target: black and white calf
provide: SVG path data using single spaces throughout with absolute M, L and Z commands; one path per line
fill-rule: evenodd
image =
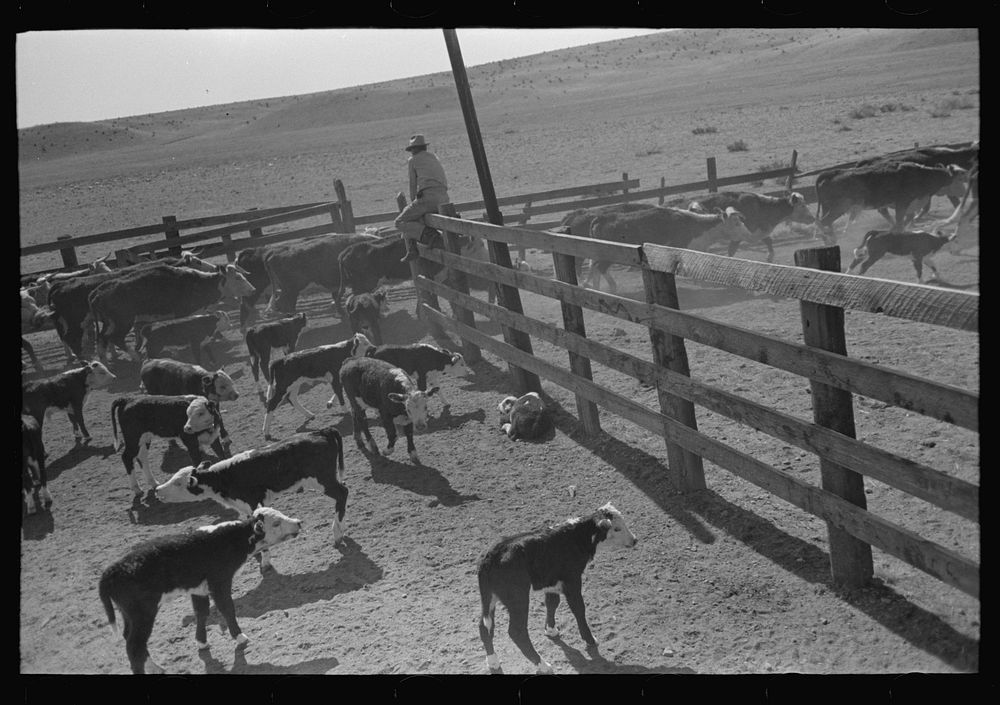
M 274 410 L 287 398 L 291 405 L 311 420 L 316 415 L 306 409 L 297 401 L 301 385 L 306 382 L 324 380 L 332 386 L 335 394 L 327 402 L 326 407 L 331 408 L 335 397 L 343 407 L 344 401 L 339 372 L 344 361 L 352 357 L 363 357 L 372 346 L 370 342 L 363 334 L 355 333 L 353 337 L 335 344 L 294 352 L 283 358 L 270 362 L 270 379 L 265 402 L 264 439 L 271 440 L 270 429 Z
M 849 272 L 860 264 L 859 274 L 863 274 L 876 262 L 887 254 L 910 256 L 917 275 L 918 282 L 922 281 L 923 264 L 927 264 L 937 278 L 938 270 L 932 259 L 933 255 L 954 238 L 955 234 L 947 235 L 941 232 L 934 234 L 923 231 L 914 231 L 870 230 L 863 238 L 859 247 L 853 250 L 854 258 L 846 271 Z
M 21 414 L 22 456 L 22 492 L 27 514 L 34 514 L 38 509 L 39 504 L 47 509 L 52 505 L 53 500 L 47 488 L 47 478 L 45 460 L 45 451 L 42 439 L 41 425 L 30 415 Z M 36 494 L 38 500 L 36 504 Z
M 83 406 L 87 393 L 93 389 L 104 387 L 117 378 L 101 363 L 97 361 L 86 362 L 84 367 L 71 370 L 44 379 L 24 382 L 22 386 L 22 411 L 33 417 L 41 428 L 45 418 L 58 408 L 67 410 L 76 442 L 89 442 L 91 438 L 85 424 L 83 414 Z
M 164 502 L 183 502 L 210 499 L 235 510 L 246 518 L 256 507 L 270 504 L 278 495 L 296 492 L 303 488 L 319 489 L 336 502 L 336 516 L 333 523 L 334 545 L 340 543 L 344 536 L 343 523 L 349 489 L 343 484 L 343 444 L 339 433 L 333 426 L 310 432 L 301 433 L 263 448 L 242 452 L 228 459 L 212 464 L 205 462 L 196 467 L 187 467 L 180 470 L 169 480 L 156 488 L 155 497 Z M 265 551 L 261 557 L 261 572 L 269 567 Z
M 150 490 L 154 490 L 157 484 L 152 474 L 148 459 L 148 453 L 153 437 L 180 439 L 194 463 L 199 463 L 210 450 L 219 458 L 229 458 L 230 441 L 216 403 L 197 395 L 127 395 L 118 397 L 111 404 L 111 418 L 116 450 L 122 450 L 122 460 L 134 495 L 138 498 L 143 494 L 133 473 L 134 461 L 138 458 Z M 118 442 L 118 425 L 122 430 L 122 444 Z
M 409 459 L 416 464 L 420 463 L 413 440 L 414 425 L 418 431 L 425 430 L 427 423 L 427 399 L 437 391 L 437 386 L 426 392 L 418 390 L 413 380 L 401 369 L 385 361 L 368 357 L 348 359 L 340 369 L 340 381 L 352 409 L 353 433 L 358 449 L 365 450 L 361 435 L 365 435 L 371 453 L 378 454 L 378 448 L 370 433 L 365 410 L 372 409 L 378 413 L 387 436 L 387 446 L 382 455 L 392 454 L 400 429 L 406 437 Z
M 446 378 L 462 378 L 468 376 L 471 372 L 462 355 L 431 344 L 420 343 L 408 345 L 379 345 L 368 352 L 368 356 L 385 361 L 399 368 L 417 380 L 417 389 L 425 391 L 430 387 L 438 386 Z M 446 404 L 440 389 L 437 394 L 438 400 Z
M 221 369 L 211 372 L 199 366 L 166 358 L 147 360 L 140 369 L 140 391 L 157 395 L 181 395 L 190 394 L 203 396 L 212 401 L 234 401 L 239 398 L 232 379 L 225 371 Z
M 270 383 L 270 377 L 269 373 L 271 350 L 278 347 L 283 350 L 285 357 L 294 351 L 301 332 L 306 325 L 306 314 L 301 312 L 293 316 L 256 324 L 246 330 L 245 341 L 249 354 L 251 371 L 259 390 L 259 377 L 262 372 L 265 380 Z
M 208 342 L 223 338 L 223 333 L 231 327 L 229 316 L 225 311 L 216 311 L 211 313 L 195 315 L 176 319 L 152 322 L 141 327 L 138 334 L 136 348 L 145 345 L 145 357 L 148 359 L 160 357 L 164 347 L 188 345 L 195 363 L 201 363 L 201 350 L 205 351 L 210 361 L 215 363 L 215 357 Z
M 387 312 L 387 294 L 385 289 L 380 287 L 375 292 L 369 293 L 352 294 L 346 299 L 344 306 L 348 316 L 352 332 L 364 334 L 376 345 L 381 345 L 383 341 L 380 325 L 380 318 Z
M 127 657 L 133 674 L 163 673 L 163 669 L 150 658 L 148 643 L 162 598 L 172 594 L 190 594 L 196 621 L 195 639 L 199 650 L 208 649 L 206 622 L 209 612 L 209 595 L 225 619 L 230 633 L 238 648 L 244 648 L 249 641 L 237 622 L 232 595 L 232 584 L 235 573 L 249 557 L 296 536 L 301 528 L 301 521 L 287 516 L 272 508 L 260 507 L 248 518 L 201 527 L 187 533 L 160 536 L 139 544 L 104 570 L 99 581 L 99 596 L 112 629 L 117 633 L 115 606 L 121 612 Z
M 552 427 L 551 417 L 540 397 L 536 392 L 530 392 L 520 397 L 508 396 L 499 403 L 498 408 L 501 413 L 501 429 L 512 440 L 525 439 L 530 440 L 537 439 L 549 431 Z
M 533 646 L 528 631 L 529 595 L 531 590 L 544 592 L 546 605 L 545 631 L 547 636 L 554 637 L 560 635 L 555 623 L 555 612 L 560 600 L 560 594 L 564 595 L 587 647 L 596 647 L 596 642 L 586 621 L 582 590 L 582 573 L 598 549 L 633 547 L 638 541 L 629 530 L 621 513 L 609 502 L 591 515 L 572 519 L 551 527 L 504 538 L 487 551 L 479 561 L 477 571 L 481 599 L 480 636 L 487 654 L 487 664 L 492 672 L 501 669 L 493 644 L 495 606 L 499 601 L 507 608 L 509 615 L 508 634 L 521 651 L 536 667 L 539 673 L 551 673 L 553 667 L 542 659 Z

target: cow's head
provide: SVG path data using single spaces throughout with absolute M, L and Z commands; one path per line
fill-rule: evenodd
M 215 498 L 215 494 L 210 488 L 201 486 L 197 473 L 208 469 L 213 464 L 209 461 L 204 461 L 197 466 L 188 466 L 179 470 L 168 480 L 155 488 L 154 493 L 157 499 L 163 502 L 183 502 L 198 501 L 210 498 Z
M 439 387 L 432 387 L 425 393 L 414 388 L 405 393 L 398 393 L 392 392 L 387 395 L 389 400 L 402 405 L 406 412 L 393 418 L 394 423 L 399 426 L 404 426 L 412 423 L 416 431 L 423 431 L 427 426 L 427 400 L 438 391 Z
M 444 378 L 463 378 L 469 375 L 472 371 L 466 363 L 461 353 L 455 353 L 445 349 L 439 349 L 445 354 L 450 355 L 450 360 L 444 366 L 442 370 L 430 370 L 427 374 L 427 380 L 428 386 L 434 386 L 439 385 Z
M 183 427 L 184 432 L 190 434 L 199 434 L 211 430 L 215 427 L 218 414 L 217 404 L 203 396 L 194 396 L 186 409 L 187 420 Z
M 193 251 L 186 250 L 181 252 L 179 266 L 181 266 L 207 273 L 212 273 L 218 270 L 218 266 L 211 263 L 201 258 Z
M 297 536 L 301 529 L 302 522 L 298 519 L 290 518 L 272 507 L 257 507 L 253 512 L 250 521 L 253 527 L 253 538 L 251 542 L 253 549 L 250 555 L 254 555 L 270 547 Z
M 815 217 L 807 205 L 805 197 L 800 192 L 792 192 L 785 197 L 787 202 L 791 205 L 792 211 L 787 220 L 798 223 L 810 224 L 815 222 Z
M 96 360 L 85 363 L 87 368 L 86 381 L 87 390 L 104 387 L 110 384 L 113 380 L 117 379 L 116 375 L 110 372 L 104 364 Z
M 106 261 L 112 256 L 113 252 L 109 252 L 107 255 L 92 262 L 88 266 L 88 274 L 101 273 L 110 273 L 112 270 Z
M 234 384 L 232 379 L 222 368 L 213 373 L 202 377 L 202 388 L 204 396 L 210 400 L 217 401 L 234 401 L 239 398 L 239 394 L 235 389 Z
M 232 326 L 231 320 L 227 312 L 221 310 L 213 312 L 217 320 L 214 333 L 214 337 L 220 337 L 225 331 L 229 330 Z
M 219 286 L 222 296 L 223 297 L 239 298 L 253 294 L 255 289 L 237 267 L 231 264 L 214 266 L 216 272 L 224 276 Z
M 601 549 L 628 548 L 636 545 L 637 539 L 629 530 L 622 514 L 609 502 L 597 510 L 597 524 L 599 531 L 604 533 L 602 538 L 599 532 L 597 548 Z
M 382 308 L 386 296 L 384 290 L 380 290 L 374 293 L 353 294 L 348 297 L 345 304 L 352 330 L 357 333 L 363 333 L 377 345 L 383 344 L 379 321 L 382 314 Z
M 35 315 L 41 310 L 36 301 L 31 297 L 26 288 L 20 288 L 20 301 L 22 329 L 27 325 L 32 324 Z
M 350 340 L 350 357 L 366 357 L 371 349 L 372 351 L 375 347 L 371 342 L 363 333 L 355 333 Z

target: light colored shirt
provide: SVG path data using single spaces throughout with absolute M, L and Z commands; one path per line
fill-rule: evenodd
M 425 189 L 436 188 L 447 190 L 448 186 L 443 167 L 435 155 L 425 150 L 412 155 L 407 161 L 409 176 L 410 195 L 411 201 L 416 199 L 419 192 Z

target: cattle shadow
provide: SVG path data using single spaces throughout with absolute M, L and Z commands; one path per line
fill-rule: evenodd
M 341 553 L 341 559 L 333 562 L 325 570 L 309 573 L 281 574 L 275 569 L 267 571 L 255 587 L 242 596 L 234 599 L 237 615 L 241 618 L 255 618 L 279 610 L 294 609 L 313 602 L 332 599 L 338 595 L 359 590 L 380 580 L 385 572 L 366 555 L 358 543 L 349 537 L 345 537 L 341 546 L 335 549 Z M 213 603 L 207 622 L 225 626 L 225 621 Z M 194 614 L 187 614 L 182 619 L 182 626 L 188 626 L 194 623 Z M 255 561 L 248 561 L 246 565 L 257 571 Z
M 390 484 L 415 494 L 435 497 L 440 504 L 447 507 L 457 506 L 472 501 L 478 501 L 482 498 L 475 494 L 464 495 L 453 489 L 448 481 L 437 469 L 423 464 L 417 465 L 400 463 L 384 456 L 371 454 L 367 449 L 362 452 L 370 464 L 372 480 L 378 484 Z
M 63 455 L 53 461 L 47 463 L 46 468 L 47 479 L 50 481 L 59 477 L 63 472 L 76 466 L 90 458 L 99 457 L 105 460 L 115 454 L 114 445 L 96 445 L 90 444 L 76 444 Z
M 22 540 L 33 541 L 41 541 L 54 532 L 54 517 L 51 508 L 49 510 L 39 509 L 35 514 L 25 514 L 23 510 L 23 503 L 22 510 L 21 533 Z M 57 506 L 58 498 L 54 498 L 53 508 Z
M 466 422 L 473 421 L 480 423 L 485 423 L 486 413 L 484 409 L 477 409 L 473 411 L 455 415 L 451 414 L 451 404 L 449 403 L 442 407 L 437 417 L 428 416 L 428 424 L 426 433 L 441 429 L 449 429 L 463 426 Z
M 344 320 L 321 326 L 312 327 L 308 326 L 302 330 L 296 346 L 296 350 L 303 350 L 314 347 L 336 343 L 348 339 L 353 335 L 348 321 Z M 276 354 L 272 353 L 272 360 L 276 358 Z M 277 358 L 283 353 L 278 352 Z
M 199 657 L 204 664 L 206 674 L 259 675 L 273 676 L 288 675 L 322 675 L 339 665 L 339 661 L 333 657 L 315 659 L 288 666 L 280 666 L 269 663 L 251 664 L 247 662 L 244 649 L 236 649 L 232 668 L 228 670 L 226 664 L 212 657 L 210 649 L 199 651 Z M 269 683 L 267 689 L 281 691 L 280 684 L 276 688 Z
M 172 525 L 196 518 L 208 516 L 213 516 L 217 518 L 206 523 L 214 524 L 223 521 L 237 520 L 240 514 L 234 509 L 228 508 L 212 500 L 202 500 L 194 502 L 188 502 L 168 503 L 157 500 L 149 491 L 143 496 L 135 499 L 127 512 L 130 523 L 142 525 Z
M 586 647 L 587 655 L 565 643 L 561 636 L 547 638 L 561 649 L 569 664 L 578 674 L 612 674 L 616 675 L 637 674 L 649 675 L 656 674 L 695 674 L 695 670 L 688 667 L 678 666 L 663 666 L 659 668 L 651 668 L 637 664 L 623 664 L 608 660 L 599 652 L 599 647 Z
M 730 502 L 709 489 L 686 495 L 687 507 L 708 524 L 735 537 L 751 549 L 802 580 L 824 586 L 845 602 L 912 644 L 959 670 L 979 671 L 979 641 L 961 633 L 937 615 L 915 604 L 876 578 L 868 587 L 852 590 L 837 589 L 832 583 L 829 567 L 829 553 L 807 541 L 790 535 L 751 511 Z
M 425 322 L 415 317 L 411 310 L 395 310 L 381 320 L 380 325 L 385 344 L 409 344 L 420 340 L 429 333 L 429 328 Z

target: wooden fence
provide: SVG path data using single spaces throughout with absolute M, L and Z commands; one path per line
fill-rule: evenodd
M 355 216 L 343 183 L 338 179 L 333 182 L 337 200 L 246 211 L 222 215 L 180 220 L 173 216 L 164 216 L 161 223 L 141 227 L 77 237 L 62 235 L 54 242 L 31 245 L 21 248 L 21 258 L 59 251 L 63 267 L 21 272 L 26 276 L 35 276 L 52 271 L 71 270 L 79 267 L 77 248 L 159 235 L 163 236 L 127 248 L 132 254 L 151 253 L 155 256 L 178 254 L 181 248 L 204 247 L 200 254 L 205 257 L 224 255 L 231 262 L 243 248 L 305 238 L 330 233 L 354 232 L 359 226 L 392 224 L 399 211 Z M 532 217 L 611 203 L 657 198 L 662 205 L 665 196 L 754 182 L 772 178 L 787 178 L 790 186 L 797 156 L 793 150 L 791 165 L 787 168 L 720 178 L 715 177 L 715 157 L 709 157 L 706 164 L 709 176 L 705 181 L 669 186 L 661 179 L 661 188 L 638 191 L 639 181 L 623 173 L 621 180 L 498 198 L 500 207 L 521 207 L 508 210 L 507 220 L 524 226 Z M 319 216 L 329 217 L 330 223 L 272 234 L 263 234 L 263 228 L 299 221 Z M 458 212 L 478 211 L 485 207 L 482 200 L 453 203 Z M 526 226 L 535 229 L 549 228 L 557 223 L 539 222 Z M 124 253 L 109 264 L 116 265 Z M 245 232 L 247 237 L 233 237 Z
M 666 439 L 670 481 L 682 491 L 704 488 L 703 458 L 828 522 L 832 570 L 835 583 L 856 586 L 872 577 L 872 545 L 977 598 L 979 594 L 979 563 L 867 511 L 862 478 L 871 477 L 969 521 L 978 522 L 978 485 L 855 440 L 851 394 L 858 394 L 977 432 L 979 394 L 846 356 L 844 340 L 844 309 L 866 311 L 968 331 L 978 331 L 979 294 L 857 277 L 823 269 L 840 267 L 839 247 L 799 250 L 794 268 L 653 245 L 628 245 L 434 215 L 427 223 L 448 233 L 478 236 L 506 246 L 529 246 L 553 252 L 555 279 L 551 279 L 421 245 L 414 281 L 418 291 L 418 311 L 430 324 L 460 337 L 467 354 L 487 350 L 513 365 L 545 378 L 576 394 L 579 420 L 590 434 L 600 430 L 599 409 L 610 411 Z M 694 341 L 809 379 L 815 419 L 810 423 L 689 377 L 684 340 Z M 806 345 L 789 342 L 678 310 L 675 276 L 680 271 L 691 278 L 799 300 Z M 821 487 L 798 479 L 696 430 L 695 404 L 819 456 Z M 561 301 L 564 324 L 561 328 L 471 296 L 459 277 L 450 288 L 419 273 L 427 259 L 452 270 Z M 578 256 L 641 267 L 646 295 L 644 302 L 583 288 L 575 282 L 575 261 Z M 582 312 L 584 308 L 648 326 L 653 363 L 587 338 Z M 474 313 L 567 350 L 570 369 L 543 360 L 477 330 Z M 654 410 L 591 381 L 591 360 L 657 387 L 660 409 Z M 454 318 L 441 313 L 437 297 L 450 301 Z

